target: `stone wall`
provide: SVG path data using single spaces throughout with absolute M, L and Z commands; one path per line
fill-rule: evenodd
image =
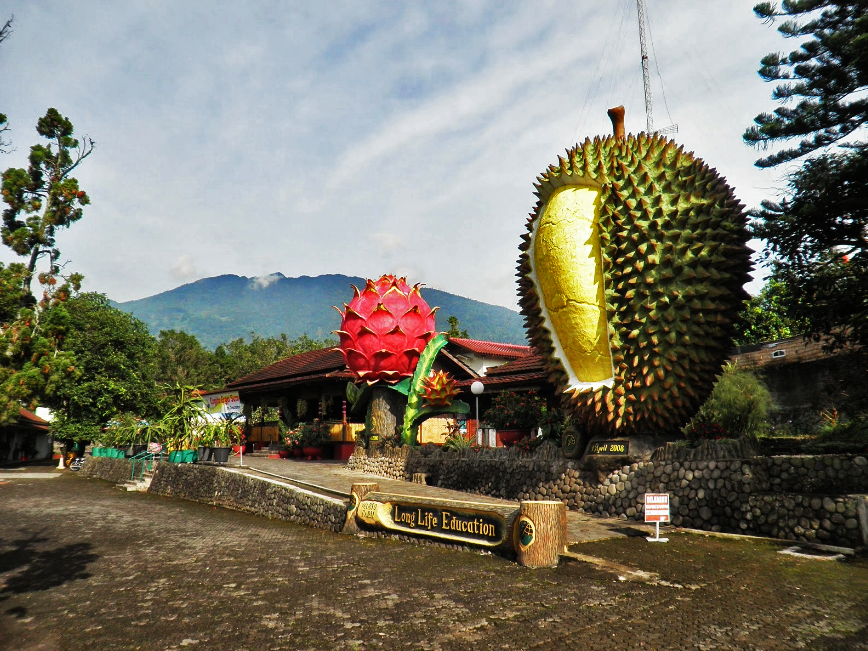
M 428 452 L 409 449 L 353 456 L 349 467 L 372 474 L 408 480 L 415 472 L 425 472 L 431 485 L 513 500 L 560 500 L 573 510 L 639 521 L 643 520 L 644 492 L 669 492 L 673 525 L 697 529 L 769 536 L 806 542 L 815 541 L 852 547 L 868 544 L 866 515 L 859 515 L 859 499 L 848 494 L 868 494 L 868 461 L 864 456 L 846 455 L 800 456 L 713 460 L 651 461 L 621 465 L 617 459 L 598 458 L 583 462 L 566 460 L 547 444 L 533 457 L 502 449 L 460 453 L 447 451 Z
M 131 480 L 132 464 L 131 460 L 102 457 L 93 457 L 87 456 L 79 474 L 80 476 L 99 479 L 115 483 L 122 483 Z
M 346 466 L 351 470 L 362 473 L 375 475 L 391 479 L 404 480 L 410 480 L 412 476 L 412 469 L 416 464 L 407 460 L 418 455 L 417 451 L 407 446 L 400 448 L 385 448 L 377 450 L 367 451 L 361 447 L 356 447 Z
M 268 479 L 253 477 L 223 468 L 191 464 L 173 464 L 165 463 L 158 466 L 147 492 L 221 506 L 270 518 L 284 520 L 332 531 L 340 531 L 344 526 L 347 510 L 347 503 L 341 500 L 320 495 Z

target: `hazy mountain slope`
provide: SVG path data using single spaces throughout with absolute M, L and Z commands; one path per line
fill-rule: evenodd
M 352 298 L 351 284 L 362 287 L 365 279 L 334 274 L 311 277 L 288 278 L 279 273 L 266 278 L 251 278 L 229 275 L 206 278 L 154 296 L 115 305 L 144 321 L 155 335 L 161 330 L 171 329 L 182 330 L 197 336 L 206 347 L 213 348 L 220 343 L 255 332 L 264 336 L 273 336 L 285 332 L 291 339 L 306 333 L 317 340 L 326 337 L 339 326 L 340 318 L 333 305 L 341 306 Z M 437 327 L 446 330 L 448 316 L 455 315 L 473 338 L 520 344 L 526 343 L 522 319 L 517 312 L 434 289 L 423 288 L 422 295 L 431 306 L 439 306 Z

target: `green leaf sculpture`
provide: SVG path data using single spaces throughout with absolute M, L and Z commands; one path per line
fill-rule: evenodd
M 470 409 L 469 405 L 463 401 L 455 400 L 449 405 L 438 406 L 424 405 L 423 401 L 424 397 L 423 383 L 430 373 L 433 364 L 440 350 L 449 342 L 444 334 L 440 333 L 429 342 L 421 354 L 412 379 L 405 386 L 403 381 L 392 387 L 401 393 L 406 393 L 408 399 L 405 411 L 402 433 L 402 443 L 408 445 L 415 445 L 416 441 L 415 430 L 417 421 L 441 413 L 469 413 Z

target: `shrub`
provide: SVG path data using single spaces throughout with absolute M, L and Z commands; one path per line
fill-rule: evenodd
M 493 397 L 490 408 L 483 415 L 483 420 L 490 425 L 499 430 L 512 429 L 532 429 L 540 426 L 546 407 L 545 402 L 534 390 L 523 392 L 505 391 L 497 394 Z
M 719 425 L 723 436 L 735 437 L 747 435 L 757 436 L 765 431 L 767 414 L 772 405 L 771 395 L 761 380 L 748 371 L 740 370 L 734 365 L 727 364 L 715 385 L 710 396 L 685 430 L 687 434 L 701 425 Z

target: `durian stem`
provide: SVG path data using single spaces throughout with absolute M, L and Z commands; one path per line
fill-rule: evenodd
M 613 135 L 618 139 L 623 139 L 626 137 L 625 132 L 625 109 L 623 105 L 617 107 L 611 108 L 606 112 L 612 122 L 613 128 Z

